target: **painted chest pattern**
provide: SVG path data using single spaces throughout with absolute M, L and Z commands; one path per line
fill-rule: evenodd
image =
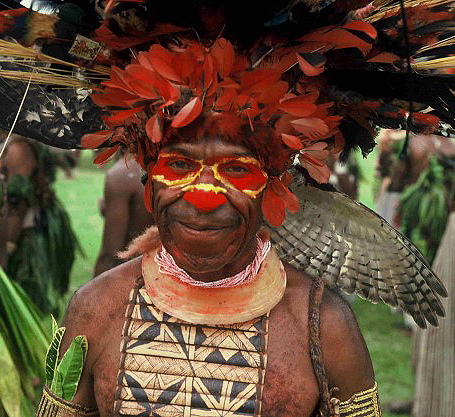
M 177 319 L 156 309 L 143 286 L 132 290 L 124 324 L 121 347 L 121 359 L 115 405 L 115 416 L 192 417 L 215 416 L 235 417 L 260 416 L 262 386 L 265 374 L 268 319 L 266 315 L 247 322 L 230 325 L 215 326 L 195 325 Z

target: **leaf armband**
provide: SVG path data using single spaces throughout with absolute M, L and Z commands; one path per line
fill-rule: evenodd
M 59 354 L 61 342 L 66 329 L 65 327 L 58 328 L 56 321 L 53 317 L 53 338 L 46 355 L 45 365 L 46 379 L 46 384 L 49 390 L 59 398 L 69 402 L 72 401 L 76 393 L 79 382 L 82 372 L 88 348 L 88 343 L 86 337 L 82 335 L 75 337 L 63 357 L 59 360 Z

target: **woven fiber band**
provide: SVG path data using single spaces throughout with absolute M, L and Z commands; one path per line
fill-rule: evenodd
M 81 406 L 62 399 L 53 394 L 47 386 L 44 386 L 42 396 L 37 410 L 36 417 L 95 417 L 99 416 L 98 410 Z
M 375 382 L 374 386 L 367 390 L 356 393 L 348 400 L 340 403 L 339 408 L 340 417 L 381 417 L 382 413 L 379 405 L 379 401 L 377 383 Z

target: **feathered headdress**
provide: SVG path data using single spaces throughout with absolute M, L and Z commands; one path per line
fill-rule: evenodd
M 310 184 L 327 183 L 330 172 L 325 163 L 330 154 L 345 156 L 357 145 L 365 155 L 374 147 L 375 127 L 402 128 L 419 132 L 451 134 L 453 125 L 455 78 L 443 72 L 455 64 L 455 58 L 451 57 L 454 41 L 451 35 L 453 24 L 452 2 L 447 0 L 421 1 L 288 1 L 211 1 L 205 0 L 162 2 L 147 0 L 110 0 L 80 7 L 68 3 L 58 4 L 58 14 L 44 15 L 25 9 L 0 12 L 0 31 L 5 35 L 0 44 L 0 54 L 10 56 L 1 63 L 0 125 L 9 129 L 28 80 L 28 91 L 15 127 L 16 132 L 59 147 L 107 148 L 94 162 L 103 163 L 122 146 L 126 146 L 148 174 L 153 168 L 159 148 L 180 131 L 192 128 L 192 136 L 215 132 L 235 141 L 247 142 L 268 169 L 269 183 L 264 195 L 263 212 L 269 223 L 276 228 L 284 221 L 286 210 L 297 213 L 297 199 L 289 188 L 292 178 L 286 171 L 297 160 Z M 331 236 L 325 254 L 331 260 L 320 261 L 319 272 L 327 268 L 327 279 L 373 300 L 380 299 L 408 310 L 420 325 L 437 322 L 435 314 L 444 315 L 437 294 L 445 295 L 445 291 L 417 250 L 404 238 L 387 229 L 385 235 L 373 234 L 370 239 L 393 239 L 406 247 L 402 257 L 411 264 L 393 269 L 381 254 L 376 254 L 376 267 L 368 266 L 364 279 L 353 279 L 346 267 L 350 245 L 336 242 L 336 228 L 330 229 L 331 220 L 326 219 L 324 230 Z M 295 245 L 298 266 L 311 272 L 313 253 L 306 247 Z M 414 268 L 425 284 L 412 289 L 413 299 L 408 296 L 409 275 L 416 276 Z M 401 277 L 404 289 L 383 278 L 384 270 Z M 300 213 L 295 216 L 303 224 L 308 219 Z M 147 203 L 152 188 L 146 183 Z M 379 221 L 370 213 L 371 222 Z M 334 256 L 342 249 L 344 256 Z

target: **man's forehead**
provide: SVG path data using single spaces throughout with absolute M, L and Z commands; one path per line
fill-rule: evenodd
M 244 145 L 234 143 L 218 138 L 207 138 L 207 137 L 200 140 L 190 142 L 182 140 L 173 142 L 161 149 L 161 152 L 172 152 L 179 153 L 190 158 L 201 159 L 219 157 L 228 157 L 232 156 L 236 157 L 247 156 L 254 156 L 253 152 Z

